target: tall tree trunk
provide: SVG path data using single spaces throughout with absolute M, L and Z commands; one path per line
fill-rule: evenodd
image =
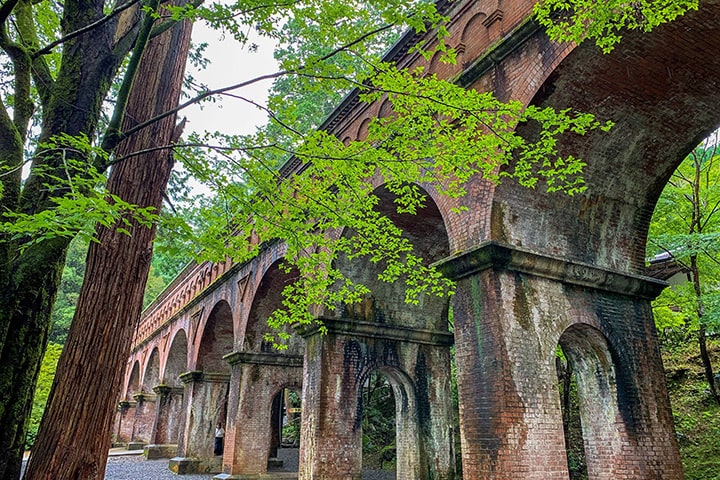
M 75 479 L 90 480 L 103 478 L 110 444 L 115 400 L 120 389 L 126 360 L 140 315 L 144 288 L 149 270 L 155 227 L 145 227 L 132 220 L 131 226 L 122 225 L 130 235 L 113 228 L 97 227 L 98 243 L 92 243 L 88 252 L 86 273 L 68 339 L 60 359 L 51 395 L 27 469 L 27 478 L 52 480 Z M 123 130 L 176 106 L 178 102 L 190 40 L 191 24 L 185 21 L 151 41 L 146 51 L 131 94 Z M 172 156 L 167 150 L 128 157 L 112 168 L 107 189 L 129 202 L 144 207 L 151 206 L 159 210 L 172 166 Z M 115 155 L 120 158 L 145 149 L 170 144 L 176 120 L 171 116 L 141 131 L 118 146 Z
M 50 315 L 60 281 L 69 239 L 55 238 L 37 244 L 27 249 L 21 257 L 13 262 L 9 285 L 0 292 L 0 317 L 7 332 L 0 354 L 0 426 L 0 475 L 0 479 L 11 480 L 19 478 L 28 423 L 37 379 L 50 328 Z
M 706 336 L 705 312 L 704 303 L 702 297 L 701 284 L 699 274 L 699 268 L 697 262 L 697 255 L 690 256 L 691 263 L 690 268 L 696 299 L 696 311 L 698 318 L 699 327 L 698 334 L 698 339 L 700 350 L 700 354 L 704 369 L 705 376 L 708 383 L 711 394 L 716 403 L 720 404 L 720 396 L 718 393 L 715 382 L 713 368 L 707 347 Z
M 36 383 L 50 328 L 50 316 L 59 285 L 70 238 L 48 238 L 28 246 L 26 238 L 16 239 L 0 236 L 0 364 L 0 480 L 15 480 L 19 477 L 24 447 Z M 91 35 L 81 35 L 64 42 L 61 66 L 55 78 L 38 87 L 42 109 L 42 126 L 38 141 L 39 145 L 58 134 L 95 136 L 103 101 L 129 47 L 133 41 L 138 9 L 129 10 L 121 25 L 118 18 L 113 18 L 96 28 Z M 51 197 L 63 196 L 62 186 L 52 181 L 51 176 L 65 178 L 62 155 L 40 146 L 33 157 L 33 169 L 20 190 L 20 176 L 2 179 L 6 195 L 0 201 L 3 211 L 36 214 L 54 206 Z M 85 26 L 89 18 L 99 18 L 104 14 L 101 3 L 67 1 L 63 4 L 68 15 L 63 20 L 66 33 Z M 18 131 L 11 135 L 8 128 L 1 128 L 0 138 L 3 162 L 10 165 L 22 163 L 25 132 Z M 81 162 L 90 160 L 81 156 L 72 157 Z M 44 167 L 44 176 L 38 172 L 40 164 Z

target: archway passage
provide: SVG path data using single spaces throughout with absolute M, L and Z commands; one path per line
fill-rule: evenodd
M 199 471 L 220 472 L 222 465 L 222 456 L 214 454 L 214 441 L 216 428 L 219 423 L 226 430 L 230 373 L 230 366 L 224 356 L 232 352 L 234 343 L 233 318 L 229 304 L 221 299 L 208 314 L 197 349 L 196 370 L 184 373 L 180 377 L 184 385 L 184 421 L 178 449 L 180 457 L 191 460 L 192 466 L 186 468 L 187 471 Z M 177 469 L 182 459 L 172 459 L 170 469 Z
M 276 349 L 265 336 L 278 334 L 268 326 L 267 320 L 274 311 L 282 306 L 282 294 L 284 287 L 297 279 L 297 272 L 283 270 L 280 259 L 274 262 L 264 271 L 250 306 L 241 349 L 233 353 L 228 359 L 232 367 L 229 422 L 233 440 L 228 446 L 227 458 L 231 458 L 230 472 L 234 475 L 265 475 L 269 469 L 297 470 L 297 448 L 281 462 L 278 458 L 282 452 L 282 439 L 285 399 L 293 391 L 300 391 L 302 384 L 302 360 L 303 340 L 288 328 L 286 332 L 292 335 L 285 341 L 286 349 Z
M 556 367 L 564 436 L 569 476 L 570 480 L 584 480 L 588 478 L 585 446 L 583 440 L 582 425 L 580 415 L 577 382 L 572 365 L 568 360 L 561 347 L 558 347 L 556 359 Z
M 614 360 L 607 341 L 602 333 L 589 325 L 577 324 L 567 329 L 560 338 L 559 345 L 566 357 L 568 366 L 576 387 L 577 408 L 582 428 L 582 450 L 575 444 L 569 451 L 584 453 L 585 469 L 589 479 L 609 479 L 617 478 L 624 467 L 624 446 L 628 443 L 627 434 L 618 403 L 618 392 Z M 581 478 L 582 468 L 572 469 L 569 464 L 569 471 Z M 569 425 L 564 425 L 567 443 L 569 435 Z M 569 381 L 566 386 L 571 387 L 573 382 Z M 563 411 L 569 417 L 571 412 Z M 573 408 L 569 403 L 566 407 Z
M 271 438 L 270 451 L 268 461 L 268 472 L 278 471 L 297 472 L 298 468 L 298 451 L 300 444 L 301 412 L 301 396 L 299 391 L 288 388 L 284 388 L 273 397 L 270 420 Z
M 396 413 L 400 409 L 400 415 L 408 415 L 407 408 L 403 409 L 402 405 L 398 408 L 391 381 L 379 371 L 373 371 L 367 377 L 360 391 L 360 405 L 362 420 L 361 424 L 362 432 L 362 458 L 363 472 L 369 469 L 379 471 L 387 477 L 396 478 L 397 462 L 396 452 L 398 444 L 397 440 L 398 420 Z M 377 477 L 378 473 L 373 473 L 373 477 Z M 398 388 L 404 389 L 402 384 Z
M 153 443 L 160 445 L 177 445 L 179 441 L 180 430 L 182 422 L 183 392 L 183 385 L 180 376 L 188 370 L 188 346 L 186 332 L 181 329 L 176 332 L 168 351 L 161 384 L 154 388 L 158 401 L 158 412 Z M 168 447 L 159 448 L 153 454 L 165 456 L 169 454 L 173 456 L 177 453 L 176 448 Z

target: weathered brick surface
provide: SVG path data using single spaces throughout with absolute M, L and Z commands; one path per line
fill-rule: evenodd
M 180 418 L 182 417 L 183 397 L 183 389 L 176 387 L 160 386 L 155 389 L 157 401 L 157 411 L 151 443 L 156 444 L 177 444 L 177 440 L 180 432 Z
M 154 394 L 138 394 L 134 396 L 136 403 L 133 431 L 131 441 L 146 444 L 151 442 L 156 414 L 156 399 Z
M 200 471 L 206 471 L 208 466 L 220 466 L 220 462 L 216 461 L 213 452 L 215 427 L 218 422 L 225 424 L 227 406 L 229 375 L 198 372 L 190 372 L 183 378 L 186 382 L 183 409 L 184 420 L 178 446 L 178 456 L 201 461 Z
M 554 356 L 558 345 L 563 347 L 577 375 L 589 476 L 595 479 L 632 479 L 683 478 L 649 300 L 662 287 L 648 279 L 627 276 L 561 260 L 504 247 L 485 255 L 480 251 L 473 253 L 475 262 L 456 260 L 453 273 L 460 276 L 454 307 L 464 473 L 472 478 L 518 478 L 538 479 L 568 478 Z
M 316 332 L 307 333 L 303 385 L 300 460 L 299 479 L 360 479 L 362 467 L 361 422 L 362 406 L 359 402 L 361 390 L 370 373 L 377 370 L 385 374 L 394 389 L 396 406 L 398 479 L 454 479 L 453 437 L 451 427 L 453 415 L 450 406 L 449 346 L 451 339 L 447 334 L 396 328 L 368 322 L 360 326 L 358 321 L 326 319 L 327 335 L 323 336 Z

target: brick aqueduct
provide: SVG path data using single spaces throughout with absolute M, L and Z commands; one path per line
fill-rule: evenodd
M 680 160 L 720 123 L 720 0 L 701 1 L 700 10 L 648 34 L 628 34 L 612 54 L 603 55 L 590 42 L 577 47 L 552 43 L 529 17 L 533 1 L 473 0 L 446 4 L 452 17 L 450 44 L 460 51 L 456 67 L 429 61 L 429 67 L 440 76 L 456 78 L 459 84 L 528 103 L 586 111 L 617 122 L 611 132 L 561 140 L 561 152 L 586 159 L 586 193 L 572 197 L 526 189 L 508 181 L 496 187 L 476 177 L 467 185 L 468 195 L 458 201 L 440 197 L 426 185 L 427 205 L 416 218 L 389 213 L 406 232 L 424 258 L 441 264 L 445 274 L 457 281 L 457 292 L 450 302 L 432 299 L 417 307 L 404 304 L 398 286 L 377 284 L 372 266 L 356 260 L 341 266 L 352 277 L 376 288 L 362 305 L 325 313 L 326 336 L 310 329 L 295 336 L 289 351 L 271 351 L 263 342 L 264 320 L 280 301 L 280 291 L 290 276 L 277 266 L 283 255 L 283 244 L 267 245 L 256 259 L 244 264 L 192 264 L 142 315 L 114 427 L 117 440 L 157 445 L 146 449 L 149 455 L 167 453 L 171 470 L 223 472 L 215 478 L 263 478 L 278 443 L 279 394 L 288 388 L 302 395 L 299 479 L 360 480 L 362 467 L 359 393 L 370 372 L 381 371 L 391 383 L 396 401 L 397 479 L 456 479 L 456 455 L 460 455 L 464 479 L 565 479 L 568 471 L 555 364 L 556 348 L 561 345 L 576 373 L 589 479 L 679 479 L 683 477 L 650 304 L 665 284 L 646 275 L 644 260 L 646 231 L 656 200 Z M 360 105 L 350 96 L 325 124 L 341 138 L 362 138 L 369 119 L 384 113 L 381 105 Z M 455 413 L 451 399 L 450 346 L 455 344 L 461 441 L 451 427 Z M 408 45 L 419 39 L 407 36 L 389 55 L 402 65 L 422 64 L 423 59 L 407 53 Z M 223 457 L 212 456 L 213 427 L 219 420 L 227 426 Z M 381 205 L 392 205 L 390 195 L 378 184 Z M 447 326 L 450 306 L 455 320 L 452 334 Z M 469 207 L 463 214 L 450 212 L 458 204 Z

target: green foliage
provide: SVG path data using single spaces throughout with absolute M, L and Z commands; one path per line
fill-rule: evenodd
M 48 345 L 43 357 L 34 398 L 27 439 L 26 440 L 26 447 L 31 448 L 34 443 L 52 385 L 58 361 L 62 350 L 62 346 L 51 342 Z
M 629 2 L 624 0 L 610 0 L 599 2 L 588 0 L 543 0 L 535 5 L 535 13 L 541 25 L 545 26 L 550 37 L 559 41 L 570 41 L 579 43 L 587 39 L 594 41 L 605 53 L 610 52 L 620 41 L 624 30 L 639 30 L 647 32 L 660 25 L 671 21 L 691 10 L 698 10 L 699 0 L 642 0 Z
M 64 345 L 72 321 L 84 276 L 88 246 L 88 241 L 79 237 L 70 243 L 59 290 L 51 318 L 50 342 L 60 345 Z
M 93 240 L 96 225 L 113 226 L 128 234 L 132 219 L 147 227 L 158 218 L 151 208 L 141 208 L 125 201 L 117 195 L 111 194 L 104 188 L 105 176 L 84 160 L 78 160 L 67 154 L 68 150 L 86 157 L 96 150 L 85 136 L 73 137 L 63 135 L 57 137 L 51 142 L 42 146 L 48 150 L 57 150 L 61 152 L 62 168 L 40 166 L 34 167 L 34 174 L 41 179 L 44 188 L 52 195 L 50 199 L 54 207 L 30 213 L 14 211 L 5 211 L 0 214 L 0 233 L 9 235 L 11 239 L 23 241 L 22 249 L 52 238 L 80 236 L 87 240 Z
M 683 330 L 688 333 L 697 331 L 700 326 L 700 315 L 702 311 L 702 323 L 712 331 L 720 331 L 720 243 L 718 238 L 720 234 L 720 162 L 715 143 L 709 141 L 699 147 L 686 158 L 670 179 L 657 203 L 650 226 L 648 240 L 648 257 L 669 252 L 675 261 L 687 268 L 690 280 L 697 274 L 700 290 L 699 297 L 691 281 L 672 286 L 664 291 L 653 304 L 655 308 L 656 325 L 661 332 L 666 332 L 670 329 Z
M 373 372 L 370 376 L 366 386 L 362 393 L 362 434 L 363 462 L 366 467 L 376 467 L 382 469 L 394 469 L 396 460 L 396 406 L 392 387 L 384 375 L 378 372 Z
M 326 131 L 313 131 L 293 139 L 293 155 L 306 165 L 302 174 L 281 178 L 275 167 L 279 147 L 266 143 L 265 131 L 253 136 L 224 137 L 223 150 L 210 157 L 196 150 L 184 152 L 185 167 L 211 187 L 219 185 L 217 201 L 204 216 L 227 220 L 227 224 L 209 223 L 194 244 L 203 245 L 206 258 L 219 260 L 228 255 L 241 262 L 256 254 L 259 244 L 280 239 L 288 244 L 287 267 L 299 269 L 301 281 L 284 289 L 285 305 L 269 319 L 270 326 L 279 327 L 290 322 L 312 323 L 316 305 L 331 310 L 340 304 L 357 302 L 368 292 L 368 288 L 343 276 L 336 266 L 338 258 L 364 258 L 383 267 L 380 280 L 388 282 L 403 281 L 406 286 L 406 302 L 417 303 L 421 294 L 451 295 L 453 285 L 414 253 L 412 245 L 389 219 L 378 212 L 373 176 L 395 195 L 397 212 L 415 213 L 425 199 L 417 184 L 431 184 L 441 193 L 455 198 L 464 195 L 464 182 L 478 174 L 491 181 L 516 180 L 527 186 L 573 194 L 583 190 L 581 174 L 583 163 L 579 159 L 559 157 L 555 148 L 558 136 L 610 128 L 611 123 L 601 123 L 589 115 L 524 107 L 516 102 L 500 102 L 490 94 L 469 91 L 432 76 L 423 76 L 421 71 L 407 72 L 379 63 L 359 84 L 362 101 L 371 102 L 387 98 L 395 114 L 371 121 L 367 139 L 344 143 Z M 514 133 L 519 122 L 535 122 L 539 128 L 538 140 L 531 143 Z M 327 232 L 349 232 L 341 237 Z
M 720 462 L 720 408 L 713 400 L 708 390 L 703 373 L 703 368 L 696 342 L 691 340 L 678 340 L 672 344 L 664 344 L 662 348 L 663 359 L 668 380 L 668 387 L 685 476 L 689 480 L 720 480 L 720 471 L 717 467 Z M 720 352 L 720 344 L 717 338 L 708 340 L 708 346 L 712 358 L 717 359 Z

